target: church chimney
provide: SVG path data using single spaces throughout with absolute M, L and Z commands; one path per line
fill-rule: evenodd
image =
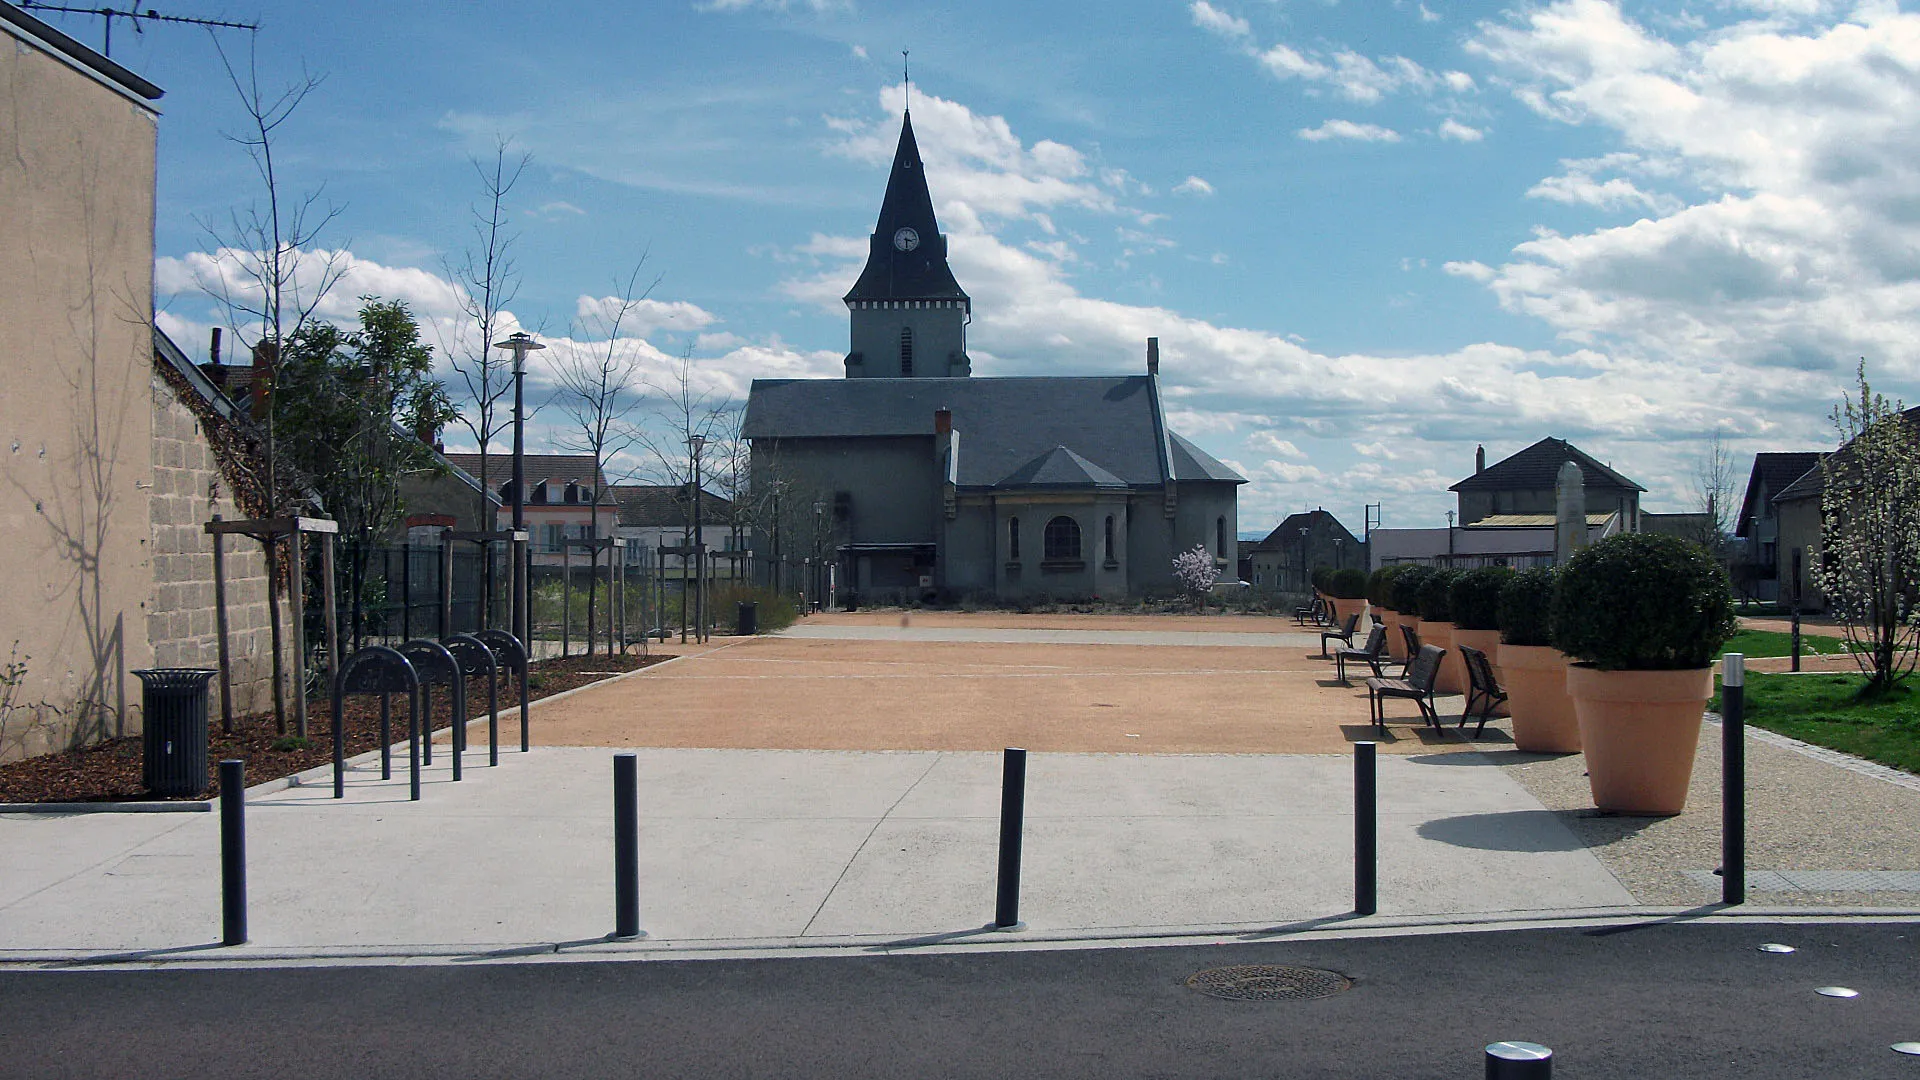
M 1476 461 L 1475 470 L 1476 474 L 1484 471 L 1486 467 L 1485 453 L 1484 444 L 1476 447 Z
M 1159 342 L 1157 337 L 1148 337 L 1147 342 L 1147 369 L 1149 375 L 1157 375 L 1159 370 Z
M 942 408 L 935 411 L 934 420 L 935 434 L 944 436 L 952 433 L 952 414 L 950 410 Z

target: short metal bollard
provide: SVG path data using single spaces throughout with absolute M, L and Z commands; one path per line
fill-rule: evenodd
M 1535 1043 L 1515 1041 L 1506 1041 L 1488 1045 L 1485 1049 L 1485 1080 L 1550 1080 L 1553 1054 L 1551 1049 Z
M 616 927 L 613 937 L 620 939 L 637 939 L 645 936 L 640 927 L 638 833 L 637 758 L 632 752 L 614 755 L 615 883 Z
M 244 761 L 229 759 L 219 762 L 220 789 L 219 804 L 221 839 L 223 946 L 242 945 L 248 940 L 244 803 L 245 795 Z
M 1722 676 L 1723 791 L 1722 851 L 1723 902 L 1729 906 L 1746 902 L 1745 832 L 1746 828 L 1746 779 L 1744 733 L 1744 654 L 1728 653 L 1723 657 Z
M 1018 911 L 1024 805 L 1024 790 L 1027 750 L 1007 747 L 1003 752 L 1003 780 L 996 905 L 994 928 L 998 930 L 1017 931 L 1026 929 L 1026 924 L 1019 920 Z
M 1354 870 L 1355 892 L 1355 914 L 1371 915 L 1377 912 L 1377 805 L 1376 742 L 1362 741 L 1355 744 L 1354 772 L 1355 788 L 1355 859 Z

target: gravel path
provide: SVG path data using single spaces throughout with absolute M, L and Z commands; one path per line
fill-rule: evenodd
M 1815 754 L 1790 748 L 1792 741 L 1766 731 L 1748 732 L 1748 870 L 1920 870 L 1920 779 L 1897 773 L 1897 782 L 1883 777 L 1892 771 L 1819 749 Z M 1688 906 L 1718 902 L 1720 888 L 1688 879 L 1686 871 L 1710 871 L 1720 864 L 1721 727 L 1710 722 L 1703 726 L 1686 812 L 1671 819 L 1604 815 L 1593 809 L 1582 755 L 1548 756 L 1511 752 L 1490 754 L 1572 830 L 1643 904 Z M 1786 906 L 1870 906 L 1920 910 L 1920 892 L 1758 891 L 1750 887 L 1749 902 Z

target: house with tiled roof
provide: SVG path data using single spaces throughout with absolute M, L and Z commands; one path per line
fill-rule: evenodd
M 1756 454 L 1735 526 L 1735 535 L 1747 542 L 1747 566 L 1743 576 L 1748 583 L 1748 590 L 1757 600 L 1783 600 L 1792 594 L 1793 545 L 1782 548 L 1779 506 L 1774 500 L 1810 473 L 1817 473 L 1819 464 L 1825 454 L 1819 450 L 1793 452 L 1764 452 Z
M 1303 593 L 1310 587 L 1312 570 L 1322 566 L 1335 569 L 1352 566 L 1365 569 L 1369 564 L 1365 544 L 1357 538 L 1331 513 L 1322 508 L 1292 514 L 1283 519 L 1266 537 L 1252 545 L 1248 555 L 1247 580 L 1255 591 L 1266 593 Z
M 1621 531 L 1634 532 L 1640 529 L 1639 497 L 1645 488 L 1565 440 L 1547 437 L 1494 464 L 1487 466 L 1484 447 L 1477 448 L 1475 473 L 1449 487 L 1458 497 L 1458 526 L 1470 526 L 1490 517 L 1505 515 L 1547 515 L 1550 520 L 1557 510 L 1556 481 L 1561 465 L 1572 460 L 1582 471 L 1587 514 L 1619 514 Z
M 753 448 L 749 484 L 760 504 L 753 546 L 777 562 L 801 551 L 816 568 L 824 559 L 839 598 L 871 602 L 970 595 L 993 599 L 1119 597 L 1175 592 L 1173 555 L 1201 545 L 1229 575 L 1237 559 L 1237 488 L 1245 479 L 1169 429 L 1159 381 L 1157 340 L 1149 339 L 1145 374 L 1084 377 L 974 377 L 964 341 L 972 305 L 948 266 L 909 115 L 905 120 L 866 266 L 846 296 L 851 332 L 843 379 L 755 380 L 742 427 Z
M 563 565 L 562 541 L 615 536 L 618 509 L 593 455 L 525 454 L 522 459 L 526 486 L 525 515 L 534 566 L 558 567 Z M 487 472 L 488 486 L 499 498 L 497 529 L 511 528 L 514 496 L 511 478 L 512 460 L 507 454 L 489 454 Z M 476 453 L 452 453 L 444 455 L 448 463 L 472 476 L 480 473 L 480 455 Z
M 670 579 L 694 562 L 683 555 L 661 550 L 688 548 L 690 540 L 706 548 L 710 576 L 721 578 L 751 573 L 744 535 L 735 528 L 736 520 L 732 501 L 702 486 L 700 494 L 697 531 L 693 521 L 691 484 L 667 485 L 614 485 L 610 490 L 617 509 L 617 534 L 626 540 L 625 554 L 627 563 L 664 572 Z
M 1822 502 L 1828 470 L 1836 465 L 1844 469 L 1850 454 L 1850 443 L 1841 447 L 1831 455 L 1821 454 L 1820 459 L 1772 496 L 1777 524 L 1777 567 L 1780 600 L 1787 601 L 1797 595 L 1801 609 L 1811 611 L 1825 610 L 1825 600 L 1809 570 L 1821 551 L 1824 526 Z M 1920 432 L 1920 405 L 1899 414 L 1910 432 Z

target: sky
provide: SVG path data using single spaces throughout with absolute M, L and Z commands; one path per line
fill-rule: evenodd
M 323 317 L 350 320 L 363 294 L 408 301 L 445 362 L 472 344 L 448 269 L 472 246 L 477 173 L 502 140 L 531 160 L 506 202 L 519 286 L 508 319 L 552 346 L 537 356 L 528 394 L 544 401 L 556 364 L 610 347 L 664 386 L 683 359 L 703 391 L 742 400 L 753 377 L 840 377 L 849 330 L 841 296 L 859 273 L 907 98 L 953 270 L 975 303 L 968 344 L 975 376 L 1142 372 L 1146 337 L 1161 339 L 1161 380 L 1174 428 L 1242 472 L 1241 533 L 1261 535 L 1288 513 L 1323 505 L 1357 532 L 1370 502 L 1386 527 L 1438 527 L 1482 444 L 1492 462 L 1549 435 L 1566 438 L 1645 486 L 1648 511 L 1696 510 L 1699 465 L 1716 433 L 1734 456 L 1737 496 L 1754 452 L 1832 446 L 1830 415 L 1863 358 L 1876 390 L 1920 400 L 1920 14 L 1887 0 L 1452 3 L 1440 0 L 1115 0 L 1102 3 L 653 0 L 643 4 L 173 2 L 163 13 L 260 22 L 259 33 L 117 23 L 113 57 L 161 86 L 156 278 L 161 325 L 193 354 L 224 315 L 207 288 L 232 273 L 230 221 L 262 197 L 259 175 L 233 134 L 247 119 L 214 43 L 242 66 L 252 45 L 264 87 L 324 76 L 274 135 L 281 189 L 333 214 L 312 245 L 349 271 L 320 304 Z M 654 288 L 610 345 L 596 317 L 636 270 Z M 545 408 L 528 428 L 533 449 L 564 440 L 564 416 Z M 98 17 L 42 16 L 98 48 Z M 449 449 L 475 445 L 456 427 Z

